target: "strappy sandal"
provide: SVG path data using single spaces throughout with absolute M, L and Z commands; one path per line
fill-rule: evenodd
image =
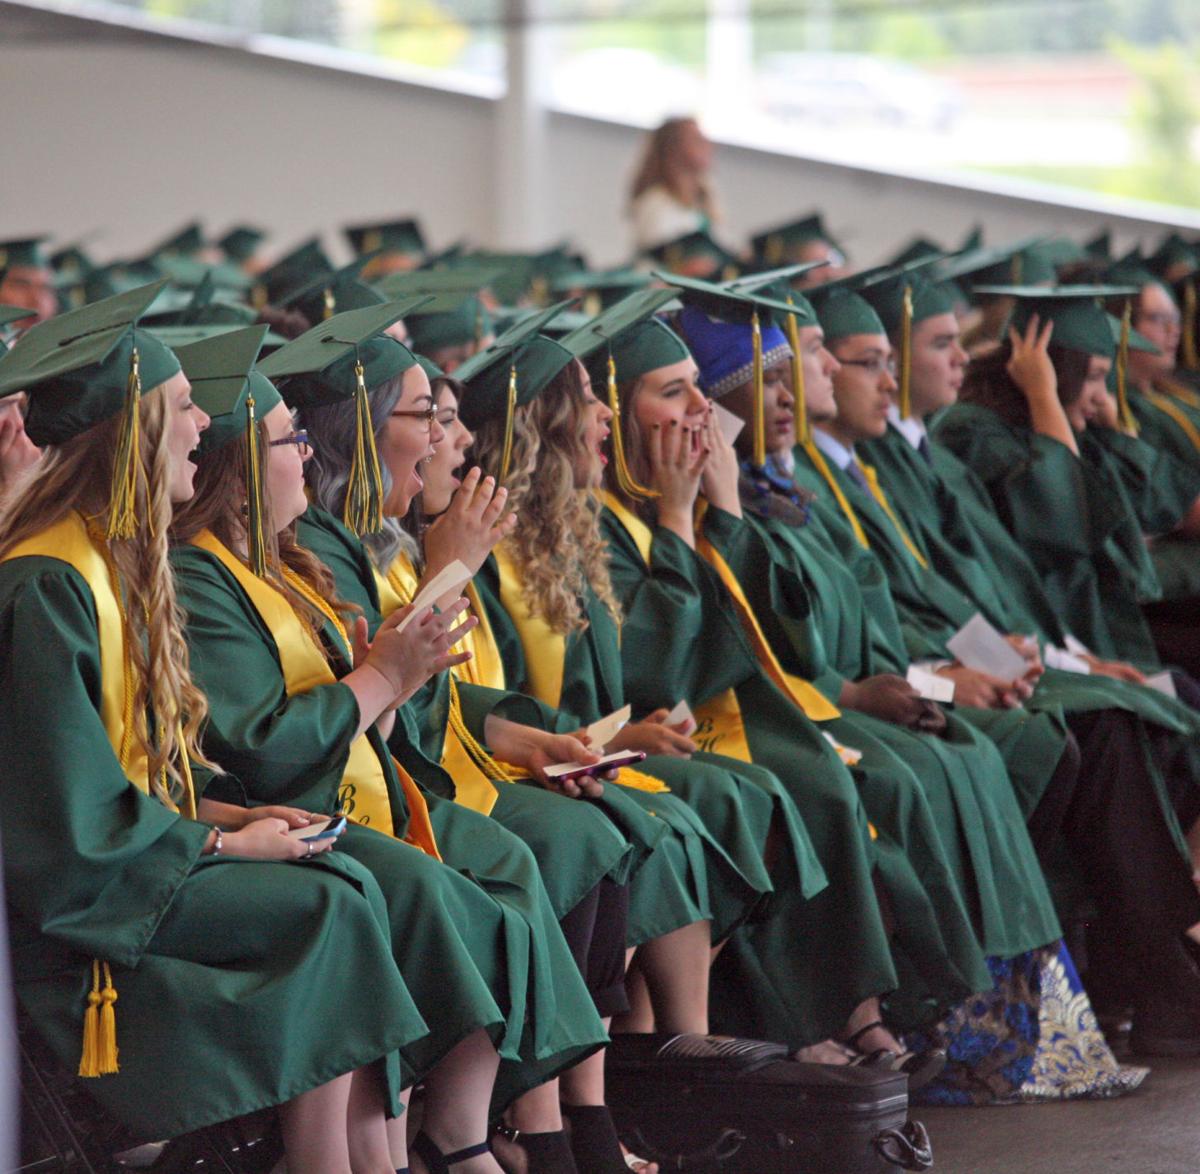
M 870 1053 L 861 1053 L 857 1047 L 857 1041 L 873 1029 L 887 1029 L 881 1020 L 876 1020 L 855 1031 L 841 1041 L 858 1053 L 862 1060 L 851 1060 L 865 1067 L 887 1068 L 904 1074 L 908 1077 L 909 1091 L 914 1092 L 927 1085 L 939 1075 L 946 1065 L 947 1055 L 943 1049 L 932 1048 L 919 1052 L 905 1051 L 898 1053 L 886 1048 L 877 1049 Z
M 494 1135 L 501 1137 L 507 1142 L 520 1148 L 526 1154 L 528 1174 L 579 1174 L 566 1133 L 562 1130 L 548 1132 L 530 1133 L 501 1124 L 494 1127 Z
M 491 1151 L 490 1141 L 486 1140 L 480 1143 L 460 1149 L 448 1154 L 443 1154 L 438 1147 L 426 1133 L 421 1131 L 413 1139 L 411 1147 L 426 1165 L 429 1174 L 449 1174 L 450 1167 Z

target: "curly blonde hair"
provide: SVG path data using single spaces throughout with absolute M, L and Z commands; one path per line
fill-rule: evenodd
M 533 402 L 516 408 L 513 447 L 508 479 L 509 505 L 519 515 L 519 524 L 505 544 L 522 572 L 524 598 L 532 614 L 539 615 L 555 630 L 565 635 L 584 630 L 588 626 L 581 601 L 589 586 L 618 623 L 621 613 L 609 577 L 608 552 L 599 527 L 599 504 L 592 494 L 575 488 L 575 468 L 583 456 L 585 422 L 582 384 L 577 363 L 571 362 Z M 474 453 L 478 465 L 497 476 L 503 447 L 503 421 L 488 420 L 477 432 Z
M 179 758 L 185 750 L 191 760 L 219 770 L 201 751 L 201 730 L 209 712 L 206 698 L 191 680 L 187 645 L 183 635 L 184 617 L 176 599 L 173 575 L 168 560 L 168 532 L 172 517 L 170 456 L 167 441 L 167 398 L 161 386 L 145 394 L 140 401 L 140 435 L 137 515 L 142 521 L 134 538 L 106 540 L 124 596 L 128 644 L 137 684 L 132 708 L 136 735 L 148 750 L 150 786 L 158 797 L 179 804 L 185 785 Z M 106 529 L 113 462 L 121 416 L 103 422 L 60 445 L 48 447 L 36 470 L 0 513 L 0 556 L 76 511 L 83 515 L 93 532 Z M 146 713 L 156 715 L 152 738 Z M 164 795 L 160 779 L 168 780 Z
M 177 506 L 171 530 L 172 542 L 185 543 L 204 530 L 210 530 L 218 540 L 235 553 L 245 544 L 246 530 L 244 510 L 248 469 L 247 445 L 238 440 L 199 455 L 192 499 Z M 324 645 L 318 636 L 327 618 L 287 582 L 281 568 L 289 568 L 346 620 L 358 615 L 360 608 L 339 599 L 332 573 L 315 555 L 297 543 L 295 522 L 278 532 L 268 494 L 263 494 L 263 528 L 266 545 L 267 581 L 285 596 L 325 654 Z M 259 483 L 266 487 L 270 437 L 264 420 L 255 423 L 258 430 Z

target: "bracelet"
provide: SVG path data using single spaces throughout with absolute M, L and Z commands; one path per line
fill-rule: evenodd
M 215 839 L 210 855 L 217 856 L 221 854 L 223 843 L 223 830 L 214 824 L 212 828 L 215 834 Z

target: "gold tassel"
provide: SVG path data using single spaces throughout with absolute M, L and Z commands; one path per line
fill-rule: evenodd
M 1183 293 L 1183 320 L 1181 341 L 1183 365 L 1188 370 L 1200 370 L 1200 358 L 1198 354 L 1196 333 L 1197 325 L 1197 303 L 1196 276 L 1185 279 Z
M 267 553 L 264 526 L 263 490 L 261 478 L 260 449 L 254 395 L 247 395 L 247 481 L 246 485 L 247 511 L 247 545 L 250 568 L 256 576 L 263 577 L 267 569 Z
M 753 351 L 753 462 L 756 468 L 763 468 L 766 458 L 765 427 L 764 378 L 762 338 L 760 319 L 756 309 L 751 319 Z
M 355 366 L 356 385 L 355 396 L 357 417 L 355 449 L 349 477 L 343 519 L 348 528 L 358 536 L 379 531 L 383 523 L 382 507 L 383 493 L 382 478 L 372 424 L 364 370 L 361 360 L 357 360 Z
M 776 267 L 782 263 L 784 255 L 784 249 L 783 238 L 781 234 L 771 234 L 767 239 L 764 246 L 764 261 L 770 267 Z
M 252 288 L 250 297 L 251 305 L 255 310 L 261 311 L 268 303 L 268 292 L 266 286 L 261 283 L 256 283 Z
M 806 392 L 797 321 L 795 314 L 788 314 L 786 324 L 786 331 L 792 354 L 791 362 L 792 380 L 793 410 L 796 444 L 807 445 L 811 439 L 811 432 L 806 409 Z M 792 298 L 789 294 L 788 305 L 795 305 Z
M 1118 421 L 1122 429 L 1131 435 L 1136 436 L 1139 430 L 1129 403 L 1127 385 L 1127 368 L 1132 312 L 1132 302 L 1127 298 L 1122 316 L 1120 339 L 1116 359 L 1116 372 L 1118 411 Z
M 383 241 L 382 232 L 378 229 L 369 229 L 363 233 L 361 243 L 360 256 L 377 252 L 382 246 Z
M 498 481 L 497 485 L 503 485 L 509 472 L 514 438 L 516 401 L 517 397 L 517 369 L 514 363 L 510 369 L 510 376 L 507 391 L 507 399 L 504 440 Z
M 109 964 L 94 959 L 92 964 L 93 980 L 85 1015 L 82 1052 L 78 1073 L 80 1077 L 91 1078 L 117 1073 L 119 1069 L 114 1005 L 118 996 L 113 986 Z M 100 977 L 103 970 L 103 985 Z
M 911 286 L 906 286 L 903 297 L 899 365 L 899 412 L 902 419 L 908 418 L 911 414 L 911 366 L 913 302 Z
M 106 532 L 107 539 L 134 537 L 138 529 L 137 506 L 137 490 L 141 475 L 140 446 L 140 409 L 141 387 L 139 354 L 135 345 L 132 353 L 123 414 L 120 422 L 110 490 L 109 514 Z
M 640 485 L 634 478 L 626 461 L 615 361 L 610 352 L 607 365 L 607 389 L 610 409 L 612 413 L 611 432 L 614 470 L 619 489 L 627 496 L 633 498 L 653 499 L 660 496 L 659 491 Z
M 334 316 L 336 309 L 336 302 L 332 288 L 326 287 L 323 292 L 323 320 L 327 320 Z

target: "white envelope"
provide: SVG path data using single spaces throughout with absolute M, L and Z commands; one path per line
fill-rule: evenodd
M 461 561 L 455 560 L 436 575 L 418 594 L 414 600 L 411 612 L 395 627 L 398 633 L 403 631 L 412 619 L 442 597 L 453 592 L 458 592 L 472 579 L 472 574 Z
M 588 735 L 590 748 L 598 752 L 609 744 L 628 722 L 631 716 L 631 705 L 626 705 L 617 711 L 587 726 L 583 732 Z
M 1177 691 L 1172 677 L 1169 671 L 1163 671 L 1147 678 L 1146 685 L 1172 698 L 1177 698 Z
M 687 734 L 696 728 L 698 724 L 686 700 L 681 700 L 668 714 L 664 720 L 664 724 L 670 727 L 675 727 L 683 723 L 687 723 L 683 732 Z
M 947 647 L 957 660 L 968 668 L 1007 681 L 1023 678 L 1028 670 L 1028 663 L 981 614 L 977 613 L 947 642 Z
M 745 426 L 745 422 L 737 415 L 724 407 L 718 402 L 712 401 L 712 411 L 719 430 L 727 441 L 732 445 Z
M 921 698 L 938 703 L 953 703 L 956 684 L 951 680 L 931 672 L 917 665 L 909 665 L 906 676 L 907 682 L 913 687 Z

